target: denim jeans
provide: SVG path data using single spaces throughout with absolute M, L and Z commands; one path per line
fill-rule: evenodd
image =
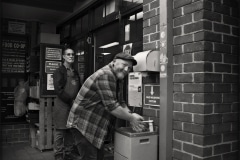
M 73 137 L 79 153 L 82 160 L 103 160 L 104 158 L 104 147 L 103 147 L 100 149 L 97 148 L 90 143 L 77 129 L 73 128 L 74 129 L 71 129 Z
M 66 154 L 70 154 L 73 150 L 74 149 L 73 145 L 74 147 L 74 142 L 72 133 L 71 133 L 70 129 L 57 129 L 55 130 L 54 145 L 54 154 L 55 156 L 60 155 L 62 156 Z

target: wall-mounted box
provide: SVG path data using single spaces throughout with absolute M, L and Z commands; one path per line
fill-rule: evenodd
M 40 33 L 39 36 L 39 43 L 43 43 L 54 44 L 60 44 L 60 34 L 46 33 Z
M 135 56 L 133 56 L 137 61 L 137 65 L 133 66 L 133 70 L 136 72 L 137 71 L 154 71 L 158 72 L 159 70 L 159 51 L 155 51 L 147 50 L 149 51 L 145 51 L 137 53 Z

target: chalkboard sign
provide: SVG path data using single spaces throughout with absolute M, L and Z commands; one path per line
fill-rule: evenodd
M 11 35 L 6 35 L 3 35 L 1 42 L 2 49 L 1 60 L 1 101 L 1 123 L 8 123 L 6 124 L 13 123 L 25 123 L 26 121 L 25 115 L 18 117 L 14 115 L 14 89 L 18 84 L 18 80 L 20 79 L 24 79 L 25 77 L 25 69 L 26 56 L 28 49 L 28 40 L 27 36 Z
M 40 97 L 55 97 L 56 95 L 54 90 L 53 81 L 53 74 L 55 70 L 61 66 L 62 62 L 62 54 L 64 47 L 65 46 L 53 44 L 41 44 L 40 47 Z

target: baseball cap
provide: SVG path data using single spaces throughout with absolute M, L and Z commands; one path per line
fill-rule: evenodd
M 134 65 L 132 66 L 137 65 L 137 61 L 134 59 L 135 58 L 131 56 L 131 55 L 120 52 L 121 53 L 116 54 L 114 58 L 115 59 L 119 59 L 131 61 L 133 64 Z

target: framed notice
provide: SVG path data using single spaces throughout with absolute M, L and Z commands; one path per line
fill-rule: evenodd
M 40 97 L 55 97 L 56 95 L 54 90 L 53 79 L 53 75 L 54 71 L 62 65 L 62 54 L 64 47 L 65 46 L 53 44 L 41 44 L 40 47 Z

